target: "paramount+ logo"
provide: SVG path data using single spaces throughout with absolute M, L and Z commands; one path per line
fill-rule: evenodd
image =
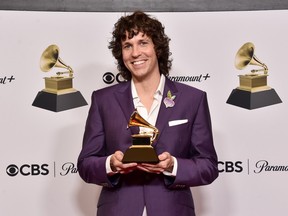
M 20 166 L 18 166 L 14 164 L 10 164 L 6 169 L 6 173 L 10 176 L 13 177 L 18 175 L 27 176 L 38 176 L 40 175 L 45 176 L 49 174 L 49 165 L 47 164 L 40 164 L 42 165 L 36 164 L 24 164 Z

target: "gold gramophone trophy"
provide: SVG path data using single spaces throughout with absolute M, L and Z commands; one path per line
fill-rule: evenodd
M 236 55 L 235 60 L 235 67 L 240 70 L 244 69 L 247 65 L 253 65 L 261 67 L 260 69 L 253 69 L 250 73 L 243 75 L 239 75 L 239 87 L 238 87 L 232 91 L 226 103 L 248 109 L 253 109 L 267 106 L 275 104 L 282 102 L 275 90 L 267 85 L 268 67 L 257 58 L 254 53 L 255 49 L 253 43 L 247 42 L 239 49 Z
M 87 105 L 87 103 L 83 97 L 80 92 L 73 88 L 73 71 L 71 67 L 65 64 L 59 56 L 59 49 L 57 45 L 49 45 L 44 51 L 41 56 L 40 61 L 40 68 L 43 72 L 47 72 L 56 67 L 60 68 L 64 68 L 68 71 L 57 72 L 55 76 L 45 77 L 45 89 L 39 92 L 38 93 L 32 105 L 41 108 L 56 112 L 70 109 L 82 106 Z
M 131 116 L 127 127 L 136 126 L 144 127 L 152 129 L 152 134 L 148 133 L 144 133 L 136 134 L 132 135 L 132 144 L 129 148 L 124 154 L 124 156 L 122 162 L 125 163 L 129 163 L 133 162 L 140 163 L 158 163 L 159 161 L 158 157 L 153 147 L 152 148 L 152 144 L 157 137 L 159 133 L 158 129 L 152 125 L 147 122 L 143 117 L 141 117 L 137 111 L 134 111 Z

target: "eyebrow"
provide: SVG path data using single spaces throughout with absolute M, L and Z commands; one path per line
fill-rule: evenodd
M 140 39 L 136 42 L 138 43 L 141 42 L 139 43 L 144 42 L 151 42 L 152 41 L 149 37 L 145 37 L 145 38 Z M 133 44 L 132 43 L 126 40 L 127 41 L 122 41 L 122 46 L 129 45 Z
M 127 45 L 131 45 L 131 43 L 127 41 L 123 42 L 122 43 L 122 47 L 126 46 Z

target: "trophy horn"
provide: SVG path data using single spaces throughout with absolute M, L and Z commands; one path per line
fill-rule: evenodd
M 153 142 L 157 137 L 159 133 L 159 130 L 155 127 L 146 121 L 137 111 L 136 109 L 132 114 L 129 121 L 128 126 L 129 127 L 133 126 L 137 126 L 149 128 L 153 130 L 153 136 L 151 138 L 151 143 L 153 143 Z
M 51 45 L 47 47 L 42 54 L 40 60 L 40 68 L 43 72 L 47 72 L 51 70 L 54 67 L 64 68 L 68 70 L 68 72 L 57 72 L 57 76 L 58 75 L 66 73 L 69 73 L 69 76 L 73 77 L 73 71 L 71 67 L 65 64 L 59 56 L 59 47 L 56 45 Z
M 247 65 L 254 65 L 262 67 L 264 69 L 252 70 L 250 71 L 253 73 L 258 72 L 263 70 L 266 75 L 268 72 L 268 67 L 257 58 L 254 53 L 255 51 L 254 43 L 248 42 L 244 44 L 238 51 L 235 58 L 235 67 L 240 70 L 244 69 Z

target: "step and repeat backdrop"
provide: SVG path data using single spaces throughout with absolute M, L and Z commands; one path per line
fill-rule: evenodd
M 94 216 L 97 211 L 96 207 L 101 187 L 84 183 L 78 175 L 76 166 L 77 158 L 81 148 L 84 129 L 92 91 L 122 82 L 116 68 L 115 61 L 107 47 L 114 24 L 123 13 L 118 12 L 108 13 L 0 11 L 0 101 L 0 148 L 0 215 L 7 216 L 23 215 L 36 216 L 66 215 L 75 216 Z M 288 142 L 287 124 L 288 120 L 288 69 L 287 65 L 288 35 L 287 24 L 288 10 L 269 11 L 173 13 L 150 13 L 163 23 L 170 38 L 173 63 L 170 78 L 207 91 L 212 120 L 215 144 L 219 159 L 219 178 L 211 185 L 191 189 L 193 193 L 198 216 L 228 216 L 285 215 L 288 211 L 287 200 L 288 184 Z M 54 59 L 58 59 L 56 66 L 51 68 Z M 58 96 L 54 92 L 62 92 Z

